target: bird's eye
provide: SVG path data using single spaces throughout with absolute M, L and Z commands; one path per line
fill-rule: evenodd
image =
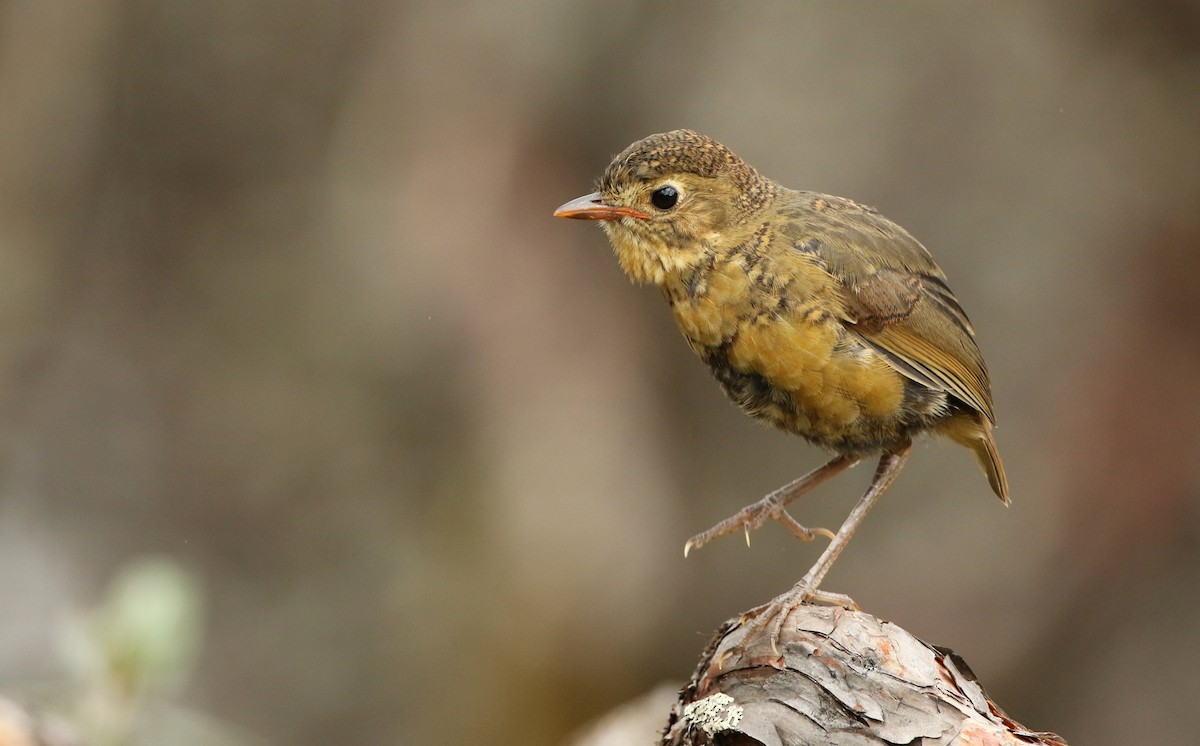
M 655 190 L 651 195 L 651 203 L 657 208 L 661 210 L 668 210 L 675 206 L 678 200 L 679 195 L 677 189 L 669 185 L 665 185 Z

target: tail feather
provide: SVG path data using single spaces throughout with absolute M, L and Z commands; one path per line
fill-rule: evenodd
M 993 436 L 991 423 L 981 417 L 983 427 L 981 428 L 982 436 L 974 445 L 973 449 L 980 464 L 987 475 L 992 489 L 1005 505 L 1010 505 L 1009 488 L 1003 465 Z
M 1010 505 L 1009 487 L 1001 459 L 993 436 L 991 422 L 982 414 L 976 412 L 973 418 L 955 417 L 949 420 L 940 428 L 942 432 L 953 440 L 971 449 L 988 478 L 991 488 L 1005 505 Z

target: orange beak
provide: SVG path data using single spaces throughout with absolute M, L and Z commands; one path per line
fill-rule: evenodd
M 568 202 L 556 209 L 553 215 L 557 217 L 586 220 L 618 220 L 623 217 L 630 217 L 643 220 L 651 219 L 648 214 L 634 208 L 613 206 L 604 202 L 598 193 L 591 193 Z

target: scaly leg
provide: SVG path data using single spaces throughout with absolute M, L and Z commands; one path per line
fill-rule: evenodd
M 839 455 L 824 465 L 801 477 L 773 491 L 759 501 L 746 507 L 709 529 L 689 539 L 684 548 L 685 558 L 692 549 L 700 547 L 714 539 L 740 529 L 744 531 L 749 544 L 749 531 L 759 528 L 767 519 L 774 519 L 782 523 L 798 538 L 804 541 L 811 541 L 818 533 L 834 539 L 835 535 L 826 529 L 808 529 L 793 519 L 784 509 L 788 504 L 830 478 L 860 462 L 861 456 Z
M 848 542 L 880 497 L 888 488 L 899 473 L 911 452 L 911 442 L 881 456 L 873 481 L 816 563 L 792 589 L 763 606 L 751 612 L 760 631 L 774 619 L 770 637 L 772 648 L 777 651 L 776 644 L 784 624 L 791 611 L 807 600 L 858 608 L 848 596 L 822 592 L 818 590 L 820 584 L 844 549 Z

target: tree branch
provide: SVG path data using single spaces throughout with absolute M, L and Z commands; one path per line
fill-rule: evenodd
M 777 655 L 770 646 L 769 630 L 759 631 L 737 619 L 726 622 L 709 645 L 697 669 L 672 710 L 662 744 L 672 746 L 712 744 L 761 744 L 768 746 L 807 744 L 868 746 L 893 744 L 1009 746 L 1067 746 L 1057 735 L 1030 731 L 1011 719 L 989 699 L 964 661 L 951 651 L 925 643 L 898 626 L 861 611 L 805 604 L 793 611 L 781 632 Z

